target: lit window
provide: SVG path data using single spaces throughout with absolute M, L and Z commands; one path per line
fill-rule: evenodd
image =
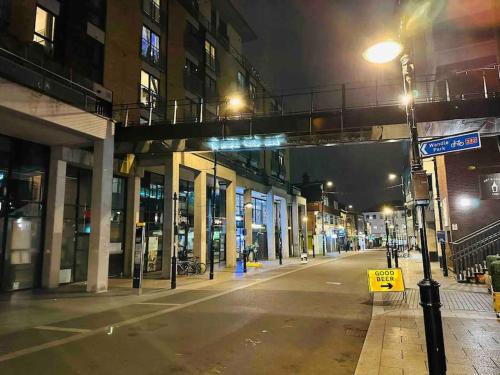
M 141 53 L 142 57 L 146 58 L 146 59 L 155 64 L 158 64 L 160 59 L 160 52 L 159 54 L 160 46 L 160 37 L 155 33 L 148 28 L 143 25 L 142 32 Z
M 250 98 L 254 99 L 255 97 L 256 99 L 256 86 L 254 84 L 250 83 L 249 84 L 249 94 Z
M 214 45 L 209 42 L 210 41 L 205 41 L 205 47 L 206 61 L 206 65 L 215 70 L 216 66 L 216 51 Z
M 37 6 L 36 10 L 36 14 L 33 41 L 42 45 L 49 50 L 52 50 L 53 46 L 54 38 L 55 16 L 47 11 Z
M 141 83 L 140 98 L 140 102 L 145 105 L 151 104 L 154 108 L 156 105 L 156 103 L 159 92 L 159 82 L 157 78 L 150 74 L 142 70 L 141 71 Z
M 237 84 L 239 89 L 244 89 L 245 85 L 245 79 L 244 75 L 240 72 L 238 72 L 237 75 Z

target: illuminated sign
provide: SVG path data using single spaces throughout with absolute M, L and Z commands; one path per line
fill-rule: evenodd
M 273 148 L 280 147 L 285 144 L 287 138 L 283 135 L 278 135 L 274 136 L 264 137 L 254 136 L 239 138 L 211 138 L 207 143 L 209 148 L 213 151 L 232 151 L 253 149 L 268 148 Z

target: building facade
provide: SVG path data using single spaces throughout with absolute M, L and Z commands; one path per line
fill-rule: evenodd
M 0 274 L 3 291 L 39 287 L 53 288 L 66 283 L 85 282 L 88 291 L 106 291 L 109 277 L 131 275 L 136 223 L 145 223 L 146 233 L 144 272 L 164 278 L 170 277 L 170 261 L 175 240 L 181 258 L 198 256 L 204 263 L 213 244 L 215 262 L 222 267 L 234 267 L 244 246 L 255 245 L 261 258 L 274 260 L 281 250 L 283 257 L 299 255 L 308 234 L 301 218 L 305 215 L 305 199 L 288 183 L 289 159 L 287 150 L 275 149 L 237 153 L 225 152 L 209 153 L 175 152 L 177 146 L 171 141 L 135 144 L 133 152 L 123 152 L 113 138 L 114 126 L 146 126 L 157 122 L 181 126 L 183 121 L 201 122 L 234 115 L 228 105 L 229 98 L 238 95 L 247 113 L 277 106 L 269 97 L 269 89 L 242 54 L 242 44 L 257 37 L 230 1 L 144 0 L 25 0 L 21 1 L 1 0 L 0 5 L 1 59 L 0 78 L 4 87 L 0 93 L 0 142 L 2 146 L 0 225 Z M 174 236 L 174 223 L 179 227 L 178 236 Z M 177 211 L 173 210 L 175 196 Z

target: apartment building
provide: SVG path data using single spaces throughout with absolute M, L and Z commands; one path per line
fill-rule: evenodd
M 2 290 L 42 287 L 52 288 L 65 283 L 86 282 L 88 291 L 106 291 L 109 277 L 131 275 L 136 222 L 146 223 L 146 250 L 143 270 L 152 277 L 169 278 L 173 244 L 175 240 L 181 258 L 197 256 L 205 263 L 209 258 L 212 223 L 214 231 L 215 262 L 221 267 L 234 267 L 243 247 L 255 244 L 261 258 L 275 259 L 280 251 L 284 257 L 298 256 L 300 249 L 300 206 L 306 206 L 299 192 L 288 183 L 289 160 L 287 151 L 278 149 L 234 153 L 217 151 L 217 164 L 212 153 L 175 152 L 176 144 L 170 141 L 135 144 L 125 152 L 113 140 L 114 126 L 146 126 L 155 123 L 179 126 L 186 121 L 201 123 L 230 116 L 228 99 L 237 95 L 247 113 L 278 107 L 258 73 L 242 55 L 242 44 L 257 37 L 230 1 L 138 0 L 27 0 L 19 1 L 1 0 L 0 17 L 2 57 L 1 80 L 14 90 L 2 90 L 0 133 L 6 157 L 0 176 L 5 185 L 0 225 L 2 229 Z M 174 237 L 174 222 L 179 223 L 179 236 Z M 35 150 L 31 159 L 22 149 Z M 174 195 L 178 209 L 173 213 Z M 15 191 L 27 195 L 17 197 Z
M 60 2 L 53 0 L 30 0 L 16 1 L 2 0 L 0 4 L 0 140 L 2 156 L 0 170 L 0 266 L 1 290 L 12 290 L 39 287 L 57 287 L 60 283 L 86 281 L 88 291 L 103 291 L 107 285 L 108 263 L 107 253 L 109 244 L 113 175 L 113 139 L 114 125 L 111 118 L 112 93 L 103 87 L 103 70 L 105 27 L 105 1 Z

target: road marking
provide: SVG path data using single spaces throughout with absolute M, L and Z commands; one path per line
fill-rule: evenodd
M 84 329 L 67 327 L 47 326 L 37 326 L 33 328 L 40 330 L 57 331 L 61 332 L 80 333 L 84 333 L 91 332 L 91 330 L 89 329 Z
M 147 314 L 136 317 L 112 324 L 116 328 L 133 324 L 192 306 L 204 302 L 244 289 L 267 282 L 271 280 L 314 267 L 333 262 L 340 258 L 334 258 L 314 264 L 306 265 L 300 265 L 300 267 L 290 271 L 284 272 L 278 275 L 270 276 L 269 278 L 260 280 L 215 294 L 197 299 L 178 306 L 174 306 Z M 86 332 L 83 332 L 75 335 L 34 346 L 30 347 L 6 354 L 0 356 L 0 363 L 3 362 L 47 349 L 56 347 L 77 341 L 100 334 L 106 334 L 109 330 L 109 325 Z M 342 258 L 351 256 L 356 254 L 347 254 Z
M 136 303 L 134 304 L 141 305 L 146 305 L 163 306 L 178 306 L 182 304 L 178 303 L 169 303 L 145 302 L 139 302 L 141 303 Z
M 342 283 L 338 282 L 326 282 L 326 284 L 335 285 L 342 285 Z

